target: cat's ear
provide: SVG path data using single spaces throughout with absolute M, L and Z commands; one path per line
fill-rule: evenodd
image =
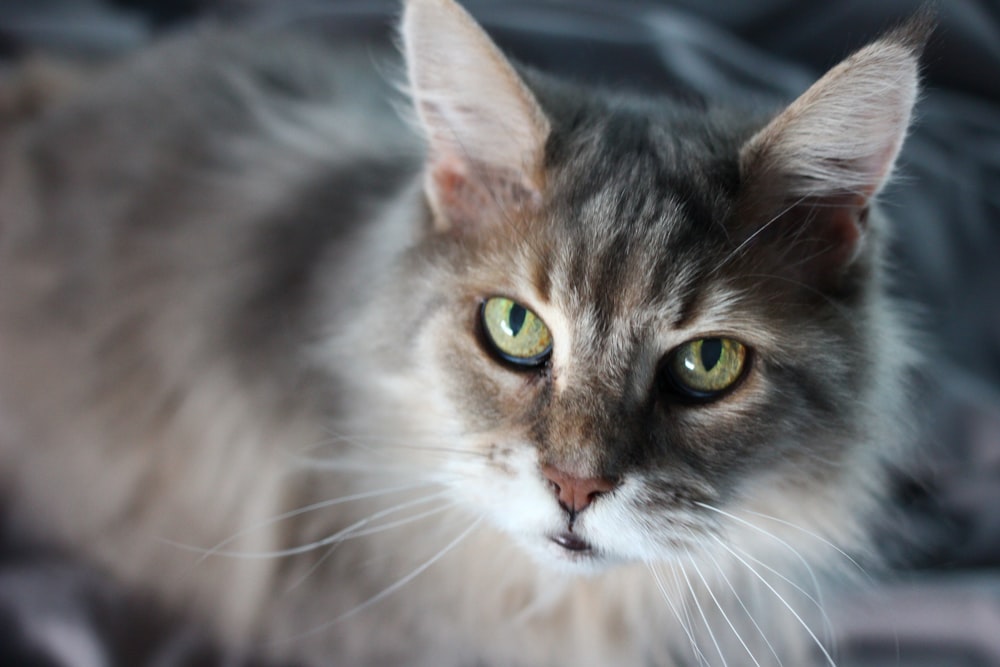
M 428 149 L 425 186 L 438 228 L 464 231 L 509 218 L 522 210 L 537 207 L 541 200 L 544 147 L 551 128 L 537 101 L 509 62 L 475 21 L 452 0 L 408 0 L 403 18 L 402 33 L 411 94 Z
M 810 246 L 799 257 L 809 256 L 812 271 L 827 274 L 847 267 L 863 247 L 871 201 L 887 182 L 908 129 L 918 89 L 918 59 L 932 26 L 931 16 L 920 16 L 838 64 L 747 142 L 741 149 L 740 164 L 744 216 L 749 212 L 752 235 L 764 230 L 765 225 L 777 228 L 767 233 L 809 242 Z

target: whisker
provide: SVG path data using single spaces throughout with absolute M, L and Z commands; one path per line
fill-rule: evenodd
M 468 450 L 452 447 L 421 445 L 410 444 L 401 446 L 397 448 L 425 452 L 438 453 L 452 455 L 459 455 L 470 456 L 480 458 L 484 458 L 489 457 L 487 453 L 483 451 Z
M 812 582 L 812 586 L 815 591 L 815 597 L 807 592 L 799 585 L 774 568 L 764 563 L 743 550 L 740 550 L 743 555 L 770 571 L 790 585 L 813 603 L 820 612 L 824 628 L 824 635 L 832 642 L 835 633 L 832 622 L 826 610 L 822 588 L 812 568 L 803 556 L 786 541 L 763 528 L 722 510 L 702 503 L 697 503 L 703 507 L 716 511 L 731 519 L 751 528 L 778 542 L 792 553 L 804 566 Z M 778 522 L 808 535 L 835 550 L 855 566 L 871 582 L 871 578 L 865 570 L 848 554 L 828 540 L 813 532 L 782 519 L 750 510 L 742 510 L 748 513 Z
M 757 579 L 761 581 L 792 615 L 808 634 L 819 649 L 828 663 L 832 667 L 837 667 L 835 662 L 826 648 L 808 625 L 789 603 L 785 599 L 758 571 L 716 535 L 711 535 L 714 540 L 747 568 Z
M 757 516 L 786 526 L 813 538 L 834 550 L 854 566 L 866 579 L 870 583 L 875 584 L 874 579 L 868 571 L 854 558 L 845 551 L 824 537 L 792 522 L 776 517 L 755 511 L 749 510 L 742 510 L 743 512 Z
M 333 437 L 314 444 L 301 450 L 303 453 L 340 444 L 349 444 L 376 454 L 381 454 L 383 449 L 396 449 L 441 452 L 445 453 L 478 456 L 486 456 L 486 452 L 428 444 L 421 444 L 421 440 L 436 441 L 442 437 L 438 434 L 428 433 L 423 435 L 415 434 L 403 436 L 372 433 L 359 433 L 351 434 L 329 431 Z M 379 444 L 380 450 L 374 450 L 366 445 L 370 443 Z
M 689 560 L 697 575 L 702 582 L 706 590 L 714 603 L 719 610 L 722 616 L 733 632 L 740 643 L 747 652 L 751 660 L 757 667 L 761 667 L 750 648 L 743 639 L 736 627 L 732 622 L 721 604 L 715 595 L 706 579 L 695 561 L 691 556 L 690 552 L 685 548 Z
M 328 458 L 320 458 L 312 456 L 292 456 L 290 460 L 293 465 L 312 471 L 355 473 L 387 473 L 412 471 L 412 466 L 366 463 L 357 461 Z
M 331 544 L 342 540 L 343 536 L 351 533 L 372 521 L 416 505 L 422 504 L 443 496 L 450 492 L 445 490 L 399 504 L 389 508 L 381 510 L 325 538 L 308 544 L 290 548 L 270 551 L 241 551 L 215 550 L 211 555 L 250 560 L 287 557 L 302 554 Z M 178 544 L 179 548 L 191 551 L 202 552 L 199 548 L 186 545 Z
M 694 628 L 692 621 L 691 614 L 687 604 L 686 599 L 681 599 L 681 607 L 690 635 L 694 637 Z M 710 665 L 707 658 L 701 650 L 697 639 L 692 639 L 692 647 L 698 660 L 700 665 Z M 678 576 L 677 569 L 682 566 L 676 563 L 671 563 L 671 570 L 677 592 L 681 591 L 680 577 Z
M 290 461 L 291 465 L 310 472 L 318 471 L 334 473 L 358 473 L 377 474 L 389 477 L 396 475 L 412 477 L 416 466 L 411 462 L 388 461 L 382 462 L 365 462 L 335 458 L 303 457 L 293 457 Z M 460 461 L 463 465 L 473 459 L 459 459 L 449 454 L 446 462 L 453 462 Z M 466 467 L 465 477 L 472 477 L 473 468 Z M 454 473 L 456 468 L 450 467 L 449 472 Z M 385 453 L 387 460 L 389 453 Z M 486 456 L 482 455 L 483 460 Z
M 719 271 L 727 264 L 741 254 L 743 250 L 780 218 L 807 199 L 809 195 L 805 195 L 789 205 L 763 224 L 733 250 L 725 256 L 721 262 L 712 270 L 710 275 L 713 275 Z
M 289 456 L 293 464 L 303 467 L 311 466 L 316 468 L 333 470 L 347 469 L 351 466 L 363 467 L 370 465 L 372 470 L 383 470 L 369 463 L 359 463 L 327 459 L 311 453 L 319 450 L 345 444 L 358 449 L 377 459 L 393 458 L 395 453 L 401 451 L 421 452 L 451 457 L 459 456 L 475 459 L 486 459 L 490 455 L 485 451 L 429 444 L 440 439 L 438 434 L 399 436 L 365 433 L 351 434 L 330 432 L 333 437 L 305 447 Z
M 287 595 L 294 591 L 312 575 L 327 559 L 333 555 L 340 546 L 347 540 L 346 539 L 332 544 L 316 562 L 311 565 L 303 574 L 285 587 L 283 594 Z
M 432 516 L 442 513 L 458 505 L 455 501 L 447 504 L 415 514 L 405 518 L 396 520 L 361 530 L 352 532 L 343 536 L 342 540 L 345 541 L 375 534 L 411 523 Z
M 776 569 L 766 564 L 743 549 L 733 546 L 733 548 L 740 552 L 743 556 L 769 571 L 788 584 L 801 594 L 816 606 L 822 617 L 826 634 L 828 638 L 832 639 L 833 635 L 833 626 L 821 597 L 814 597 L 801 586 L 790 578 L 786 576 Z M 821 594 L 821 589 L 816 592 Z
M 701 605 L 697 595 L 686 572 L 686 567 L 681 565 L 680 570 L 681 574 L 690 593 L 692 599 L 713 644 L 722 661 L 723 667 L 729 667 L 721 647 L 716 638 L 712 627 Z M 690 560 L 690 554 L 688 554 L 688 560 Z
M 202 554 L 199 563 L 209 557 L 216 555 L 226 555 L 222 548 L 243 536 L 258 530 L 307 513 L 354 501 L 368 499 L 392 494 L 432 485 L 432 482 L 420 482 L 382 489 L 357 493 L 313 503 L 278 515 L 251 525 L 242 529 L 208 549 L 163 538 L 157 538 L 162 542 L 179 549 Z
M 752 523 L 725 511 L 699 501 L 693 503 L 701 507 L 718 513 L 765 536 L 781 545 L 797 558 L 805 569 L 812 582 L 813 587 L 821 603 L 822 601 L 822 592 L 818 580 L 813 569 L 807 560 L 802 556 L 800 552 L 783 539 L 776 535 Z
M 441 513 L 455 507 L 458 503 L 450 502 L 445 505 L 421 512 L 411 516 L 350 533 L 345 535 L 337 542 L 332 545 L 304 574 L 299 577 L 285 589 L 286 594 L 293 591 L 311 576 L 336 550 L 345 541 L 371 535 L 415 522 Z
M 456 537 L 436 553 L 420 565 L 398 580 L 370 598 L 323 624 L 299 634 L 274 641 L 274 644 L 300 640 L 322 632 L 335 625 L 359 613 L 383 600 L 402 588 L 432 566 L 457 546 L 473 532 L 483 522 L 483 517 L 478 517 Z
M 783 667 L 781 659 L 778 653 L 768 639 L 766 634 L 757 622 L 753 614 L 743 601 L 735 586 L 731 582 L 725 573 L 724 569 L 718 561 L 708 549 L 702 552 L 711 560 L 719 574 L 730 590 L 733 594 L 735 599 L 745 613 L 778 663 L 779 667 Z
M 662 596 L 673 614 L 677 619 L 682 629 L 686 635 L 692 647 L 692 651 L 696 653 L 696 658 L 699 652 L 696 646 L 696 641 L 689 627 L 673 602 L 659 574 L 652 563 L 646 563 Z M 702 664 L 701 659 L 698 664 Z

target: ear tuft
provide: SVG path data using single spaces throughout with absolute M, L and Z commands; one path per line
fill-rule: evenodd
M 428 145 L 427 192 L 439 228 L 468 230 L 510 216 L 512 209 L 524 209 L 540 202 L 544 148 L 551 128 L 537 101 L 511 65 L 476 22 L 452 0 L 408 0 L 404 14 L 402 32 L 410 89 L 419 120 Z

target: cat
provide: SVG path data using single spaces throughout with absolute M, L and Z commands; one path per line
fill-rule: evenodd
M 887 462 L 904 455 L 909 438 L 906 378 L 918 359 L 901 308 L 888 296 L 884 249 L 889 228 L 874 201 L 892 173 L 918 95 L 918 58 L 931 21 L 921 16 L 850 56 L 784 109 L 735 108 L 586 87 L 513 64 L 453 0 L 408 0 L 400 24 L 407 92 L 396 91 L 382 59 L 296 31 L 201 28 L 106 68 L 0 138 L 0 464 L 9 506 L 24 528 L 65 546 L 119 581 L 201 621 L 224 644 L 307 665 L 561 666 L 833 663 L 819 580 L 854 569 L 847 555 L 871 551 L 867 520 L 879 507 Z

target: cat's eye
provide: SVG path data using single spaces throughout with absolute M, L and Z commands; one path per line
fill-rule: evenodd
M 712 337 L 693 340 L 683 344 L 672 351 L 668 357 L 665 371 L 670 382 L 671 388 L 686 398 L 697 400 L 710 400 L 720 395 L 742 378 L 745 368 L 748 354 L 745 346 L 736 340 L 720 337 Z
M 497 355 L 504 360 L 522 366 L 538 366 L 546 361 L 552 349 L 552 339 L 548 328 L 535 313 L 515 301 L 502 297 L 494 297 L 486 300 L 481 307 L 481 320 L 485 337 Z

